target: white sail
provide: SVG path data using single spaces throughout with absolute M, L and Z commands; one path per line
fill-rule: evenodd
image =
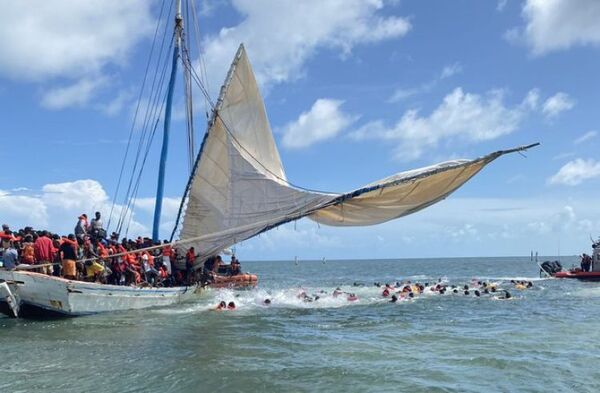
M 202 260 L 230 246 L 283 223 L 307 216 L 320 223 L 338 226 L 372 225 L 413 213 L 445 198 L 497 157 L 510 152 L 525 149 L 530 146 L 498 152 L 473 160 L 454 160 L 415 170 L 400 173 L 345 194 L 327 194 L 306 191 L 290 186 L 286 178 L 267 118 L 262 98 L 244 48 L 240 46 L 223 87 L 182 203 L 187 201 L 180 237 L 184 241 L 199 239 L 184 244 L 186 248 L 192 244 Z

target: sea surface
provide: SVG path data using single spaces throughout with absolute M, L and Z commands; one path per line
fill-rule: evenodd
M 539 278 L 537 266 L 527 258 L 496 258 L 327 261 L 275 261 L 242 263 L 243 270 L 260 274 L 259 287 L 248 291 L 210 290 L 196 302 L 170 308 L 41 321 L 17 320 L 0 317 L 0 392 L 275 392 L 600 392 L 600 284 Z M 490 296 L 424 294 L 412 301 L 390 303 L 373 284 L 407 280 L 432 283 L 440 279 L 451 284 L 470 284 L 473 278 L 495 283 L 513 293 L 513 300 L 497 300 Z M 529 291 L 514 290 L 510 279 L 530 279 L 534 285 Z M 213 311 L 219 300 L 236 301 L 237 311 Z M 343 296 L 330 295 L 337 286 L 358 296 L 359 300 L 351 303 Z M 322 296 L 317 301 L 306 302 L 297 296 L 303 291 Z M 575 259 L 562 257 L 563 265 L 570 266 Z M 270 306 L 262 305 L 265 298 L 273 299 Z

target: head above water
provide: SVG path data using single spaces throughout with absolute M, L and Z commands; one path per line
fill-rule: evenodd
M 267 305 L 271 304 L 271 300 L 268 298 L 264 300 L 264 304 L 268 304 Z

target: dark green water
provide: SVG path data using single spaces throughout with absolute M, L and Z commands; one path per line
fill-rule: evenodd
M 475 277 L 498 282 L 501 287 L 510 288 L 510 278 L 537 279 L 537 267 L 526 258 L 467 259 L 303 262 L 259 262 L 243 264 L 244 269 L 260 274 L 260 288 L 248 292 L 212 291 L 196 303 L 171 308 L 47 321 L 29 321 L 0 318 L 0 392 L 202 392 L 207 391 L 346 392 L 408 391 L 413 392 L 599 392 L 600 384 L 600 284 L 561 280 L 535 280 L 533 290 L 512 292 L 516 297 L 509 302 L 463 295 L 424 295 L 412 302 L 389 303 L 371 283 L 410 279 L 425 282 L 443 278 L 451 283 L 466 283 Z M 328 296 L 308 304 L 296 298 L 300 287 L 312 294 L 324 289 L 330 294 L 337 285 L 358 295 L 359 302 Z M 209 310 L 220 300 L 235 300 L 240 307 L 234 312 L 218 312 Z M 269 308 L 261 304 L 265 296 L 274 299 Z M 371 285 L 353 288 L 354 281 Z

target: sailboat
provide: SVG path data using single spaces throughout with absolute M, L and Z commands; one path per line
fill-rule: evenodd
M 378 224 L 414 213 L 444 199 L 493 161 L 506 154 L 525 150 L 538 144 L 498 151 L 476 159 L 447 161 L 426 167 L 399 173 L 345 193 L 327 193 L 310 190 L 293 184 L 287 179 L 268 119 L 263 101 L 245 48 L 242 43 L 236 53 L 216 102 L 212 107 L 207 129 L 186 185 L 170 240 L 181 256 L 192 246 L 198 251 L 195 268 L 200 268 L 207 259 L 238 243 L 286 223 L 306 217 L 320 224 L 334 226 L 361 226 Z M 12 316 L 33 314 L 80 315 L 170 305 L 194 299 L 201 292 L 199 287 L 151 288 L 126 287 L 68 280 L 33 272 L 0 270 L 0 282 L 4 281 L 7 285 L 0 294 L 0 309 Z M 166 100 L 164 128 L 154 222 L 153 239 L 157 240 L 161 209 L 174 77 L 180 50 L 183 19 L 179 0 L 176 4 L 175 41 L 171 74 Z M 15 302 L 2 301 L 2 293 L 18 300 L 15 308 Z M 192 72 L 189 60 L 183 64 L 186 72 Z M 188 75 L 187 80 L 198 80 Z

